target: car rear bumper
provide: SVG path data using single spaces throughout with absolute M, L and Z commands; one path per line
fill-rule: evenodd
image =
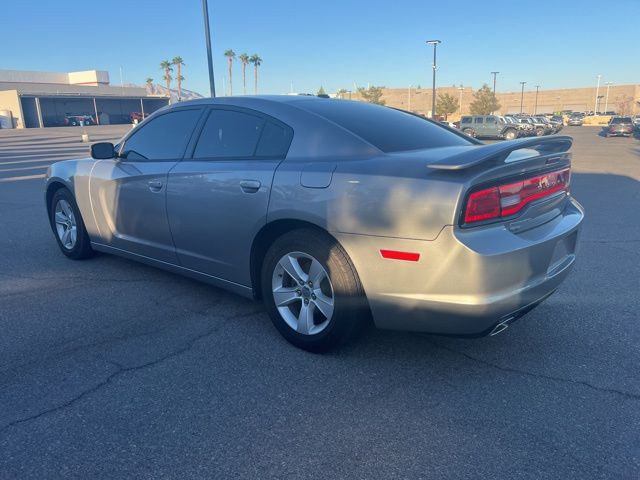
M 527 231 L 515 234 L 503 226 L 462 230 L 448 225 L 434 241 L 425 241 L 336 234 L 350 255 L 360 275 L 376 326 L 387 329 L 420 331 L 447 335 L 476 336 L 486 335 L 499 323 L 517 317 L 535 306 L 555 291 L 569 273 L 575 261 L 578 232 L 584 216 L 581 206 L 571 198 L 566 204 L 563 212 L 551 221 Z M 421 254 L 418 262 L 412 262 L 381 259 L 379 252 L 380 248 Z

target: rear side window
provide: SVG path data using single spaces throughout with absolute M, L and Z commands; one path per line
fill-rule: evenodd
M 313 99 L 296 102 L 296 104 L 341 126 L 384 152 L 394 152 L 459 145 L 469 145 L 473 143 L 454 132 L 430 121 L 409 113 L 395 109 L 358 101 Z
M 126 141 L 120 155 L 124 158 L 131 160 L 158 160 L 181 159 L 201 113 L 201 109 L 189 109 L 168 112 L 150 120 L 133 133 Z
M 284 158 L 288 151 L 292 138 L 292 132 L 290 128 L 287 128 L 269 121 L 267 121 L 264 126 L 255 155 L 259 157 L 271 157 Z
M 253 156 L 265 122 L 263 118 L 245 113 L 231 110 L 214 110 L 210 112 L 199 138 L 192 158 L 252 157 Z
M 474 119 L 474 123 L 477 124 L 482 124 L 483 122 L 483 117 L 475 117 Z

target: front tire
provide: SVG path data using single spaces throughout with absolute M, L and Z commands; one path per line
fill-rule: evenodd
M 308 351 L 320 353 L 336 348 L 352 337 L 360 328 L 367 312 L 365 295 L 356 271 L 344 249 L 328 234 L 310 229 L 301 229 L 287 233 L 276 240 L 265 255 L 261 275 L 261 284 L 264 303 L 274 325 L 281 335 L 295 346 Z
M 473 129 L 464 129 L 463 132 L 464 133 L 469 136 L 473 138 L 475 138 L 475 133 Z
M 505 139 L 508 140 L 512 140 L 516 139 L 518 135 L 516 131 L 512 129 L 510 129 L 505 132 Z
M 53 196 L 49 208 L 49 216 L 51 226 L 59 247 L 63 254 L 69 258 L 76 260 L 88 258 L 94 254 L 90 244 L 90 240 L 81 215 L 74 198 L 70 191 L 65 188 L 60 188 Z

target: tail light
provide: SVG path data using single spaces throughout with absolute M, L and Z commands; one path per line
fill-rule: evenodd
M 562 191 L 569 192 L 570 168 L 565 169 L 546 173 L 514 182 L 506 183 L 476 191 L 470 194 L 465 208 L 464 223 L 467 224 L 509 217 L 515 215 L 531 202 L 550 196 Z

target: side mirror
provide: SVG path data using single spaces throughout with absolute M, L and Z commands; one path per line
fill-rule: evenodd
M 110 159 L 116 157 L 116 153 L 113 144 L 109 142 L 99 142 L 91 145 L 91 157 L 95 159 Z

